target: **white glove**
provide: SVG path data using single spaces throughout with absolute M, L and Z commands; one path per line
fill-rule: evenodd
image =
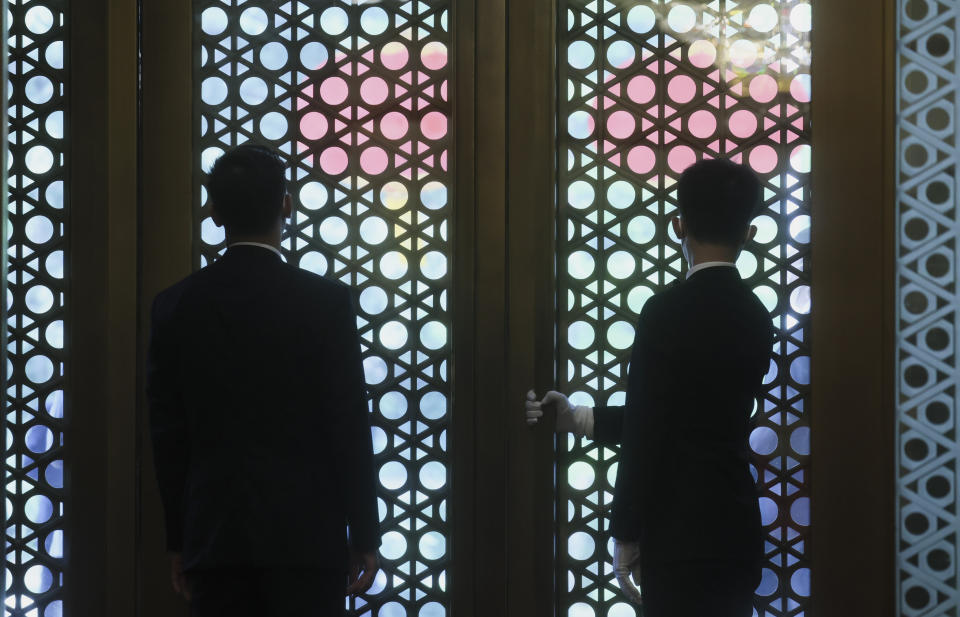
M 613 558 L 615 576 L 621 590 L 628 599 L 635 604 L 642 604 L 642 598 L 640 592 L 634 583 L 639 583 L 639 542 L 622 542 L 614 538 Z M 634 578 L 631 582 L 631 573 Z
M 542 400 L 537 401 L 535 392 L 531 389 L 526 396 L 525 409 L 527 425 L 535 425 L 543 414 L 543 408 L 553 406 L 556 410 L 556 432 L 569 432 L 581 437 L 593 438 L 594 417 L 592 408 L 585 406 L 572 406 L 566 396 L 556 391 L 548 391 Z

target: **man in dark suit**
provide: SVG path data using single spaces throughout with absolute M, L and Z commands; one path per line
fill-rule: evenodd
M 734 263 L 743 246 L 757 231 L 750 223 L 762 205 L 762 188 L 751 170 L 725 160 L 699 161 L 683 173 L 678 185 L 679 216 L 671 221 L 689 266 L 686 279 L 653 296 L 644 306 L 637 322 L 624 406 L 573 406 L 561 393 L 550 391 L 541 402 L 530 391 L 526 406 L 528 423 L 534 424 L 546 408 L 556 408 L 558 431 L 572 432 L 604 444 L 621 444 L 610 528 L 614 541 L 614 564 L 619 584 L 634 602 L 642 598 L 629 579 L 631 572 L 641 585 L 645 617 L 750 617 L 754 590 L 759 585 L 763 543 L 757 490 L 750 469 L 749 437 L 752 411 L 770 364 L 774 332 L 770 314 L 739 275 Z
M 147 389 L 156 471 L 164 509 L 174 588 L 188 599 L 194 616 L 330 616 L 344 614 L 345 595 L 366 592 L 378 570 L 377 551 L 380 539 L 371 438 L 355 313 L 350 288 L 283 262 L 279 248 L 283 221 L 291 215 L 291 197 L 286 193 L 284 165 L 276 153 L 258 146 L 241 146 L 221 156 L 209 173 L 207 185 L 214 223 L 225 228 L 228 249 L 220 259 L 158 294 L 154 300 L 147 372 Z

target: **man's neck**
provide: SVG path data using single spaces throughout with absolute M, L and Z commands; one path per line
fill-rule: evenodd
M 700 244 L 694 245 L 688 242 L 688 267 L 693 267 L 703 263 L 714 262 L 722 262 L 735 263 L 739 253 L 739 251 L 726 246 L 706 244 Z
M 269 245 L 281 250 L 281 243 L 279 234 L 265 234 L 263 235 L 226 235 L 226 244 L 229 245 L 239 242 L 248 242 Z

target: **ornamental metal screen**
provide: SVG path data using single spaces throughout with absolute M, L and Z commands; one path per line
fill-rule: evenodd
M 960 495 L 956 489 L 958 453 L 957 418 L 956 308 L 960 302 L 957 289 L 956 216 L 958 141 L 957 137 L 958 35 L 958 8 L 955 4 L 924 0 L 898 0 L 896 105 L 897 175 L 896 207 L 897 277 L 897 429 L 898 511 L 897 546 L 898 616 L 954 614 L 960 605 L 957 562 Z
M 809 418 L 805 410 L 809 394 L 809 291 L 810 53 L 811 7 L 808 1 L 559 0 L 558 36 L 559 250 L 557 265 L 561 386 L 576 404 L 622 404 L 635 323 L 645 300 L 685 273 L 686 266 L 668 221 L 676 212 L 676 181 L 683 169 L 699 159 L 725 157 L 748 164 L 763 180 L 765 211 L 754 221 L 759 231 L 736 265 L 772 315 L 777 330 L 776 355 L 765 378 L 766 392 L 756 403 L 757 426 L 749 441 L 763 464 L 753 471 L 762 490 L 761 508 L 766 537 L 766 562 L 755 598 L 758 616 L 803 616 L 809 603 L 809 562 L 805 544 L 809 531 Z M 641 614 L 622 598 L 612 573 L 612 547 L 607 529 L 618 451 L 570 436 L 558 451 L 557 537 L 559 614 L 571 617 L 625 617 Z
M 7 287 L 7 347 L 5 412 L 6 416 L 5 489 L 7 519 L 6 530 L 6 616 L 60 617 L 63 613 L 64 535 L 63 437 L 64 433 L 64 331 L 65 299 L 64 256 L 67 246 L 67 221 L 64 184 L 67 178 L 65 128 L 68 99 L 64 49 L 67 39 L 67 0 L 6 1 L 9 54 L 7 96 L 9 133 L 7 235 L 8 248 Z
M 202 182 L 206 170 L 224 149 L 249 141 L 271 146 L 285 156 L 296 211 L 282 242 L 288 263 L 345 282 L 358 291 L 358 321 L 371 406 L 374 447 L 379 474 L 380 516 L 384 533 L 380 554 L 383 568 L 370 592 L 350 607 L 361 615 L 443 617 L 448 611 L 447 436 L 450 394 L 448 362 L 450 356 L 448 294 L 450 288 L 448 224 L 452 209 L 448 157 L 450 137 L 448 0 L 364 3 L 347 0 L 324 2 L 277 2 L 266 0 L 195 0 L 194 105 L 196 266 L 201 268 L 225 249 L 222 229 L 212 225 Z
M 66 288 L 64 257 L 68 241 L 65 183 L 68 177 L 65 158 L 68 97 L 65 56 L 68 0 L 7 0 L 6 4 L 8 33 L 8 220 L 7 224 L 8 264 L 6 283 L 7 333 L 6 391 L 3 404 L 6 422 L 5 452 L 6 554 L 5 614 L 11 617 L 60 617 L 63 613 L 65 492 L 63 458 L 64 415 L 64 331 Z

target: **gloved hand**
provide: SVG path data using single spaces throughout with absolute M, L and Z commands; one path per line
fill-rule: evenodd
M 635 604 L 642 604 L 642 598 L 640 592 L 634 583 L 639 583 L 639 543 L 635 541 L 631 542 L 622 542 L 614 538 L 613 558 L 615 576 L 621 590 L 628 599 Z M 631 582 L 631 573 L 633 578 Z
M 527 394 L 525 405 L 526 420 L 528 425 L 535 425 L 543 414 L 544 407 L 549 410 L 552 406 L 556 411 L 556 432 L 570 432 L 577 436 L 593 438 L 594 415 L 592 407 L 582 406 L 572 406 L 566 396 L 556 391 L 548 391 L 542 400 L 538 401 L 534 391 L 530 390 Z

